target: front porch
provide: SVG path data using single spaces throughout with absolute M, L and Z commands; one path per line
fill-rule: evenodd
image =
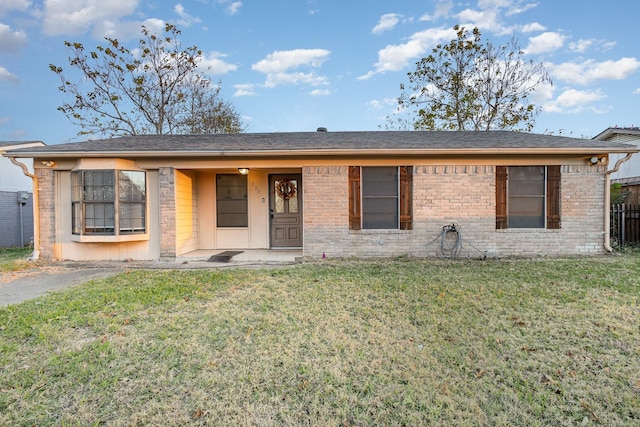
M 303 251 L 301 247 L 300 249 L 251 249 L 239 251 L 240 253 L 231 256 L 229 263 L 291 263 L 303 261 Z M 207 262 L 212 256 L 220 254 L 228 251 L 220 250 L 199 249 L 184 254 L 176 258 L 176 262 Z

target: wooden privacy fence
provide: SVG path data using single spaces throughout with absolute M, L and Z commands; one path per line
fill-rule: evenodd
M 611 222 L 610 235 L 612 243 L 622 246 L 640 244 L 640 205 L 612 204 L 610 212 L 611 216 Z

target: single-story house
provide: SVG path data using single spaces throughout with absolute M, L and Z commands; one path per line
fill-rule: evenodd
M 448 224 L 455 224 L 468 245 L 489 256 L 594 254 L 610 249 L 608 239 L 609 155 L 639 152 L 636 146 L 603 141 L 504 131 L 477 132 L 401 131 L 329 132 L 321 127 L 318 132 L 191 135 L 141 135 L 14 150 L 4 156 L 34 159 L 37 230 L 36 248 L 42 258 L 60 260 L 174 260 L 198 251 L 298 248 L 305 258 L 352 257 L 431 256 L 434 251 L 428 246 Z
M 22 165 L 16 165 L 12 163 L 10 158 L 2 157 L 3 153 L 9 150 L 45 146 L 42 141 L 0 141 L 0 248 L 27 246 L 34 239 L 33 204 L 32 190 L 33 186 L 32 180 L 29 175 L 34 171 L 30 159 L 26 159 Z

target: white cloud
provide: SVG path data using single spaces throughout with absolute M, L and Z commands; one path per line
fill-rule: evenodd
M 273 73 L 282 72 L 292 68 L 296 68 L 302 66 L 309 66 L 315 68 L 320 67 L 328 58 L 331 52 L 324 49 L 295 49 L 286 51 L 276 51 L 270 54 L 264 59 L 252 65 L 252 69 L 262 72 L 266 74 Z
M 331 94 L 332 93 L 330 90 L 326 89 L 315 89 L 309 93 L 312 96 L 326 96 Z
M 529 45 L 523 50 L 527 54 L 537 54 L 552 51 L 558 49 L 564 45 L 565 36 L 559 33 L 553 32 L 546 32 L 537 36 L 529 38 Z
M 187 13 L 181 3 L 179 3 L 174 6 L 174 11 L 180 18 L 177 23 L 183 27 L 188 27 L 195 23 L 200 23 L 201 19 L 193 16 Z
M 199 68 L 204 72 L 208 74 L 220 75 L 225 74 L 231 71 L 234 71 L 238 68 L 237 65 L 228 63 L 223 60 L 227 55 L 219 52 L 214 51 L 204 55 L 202 62 L 199 64 Z
M 218 3 L 226 6 L 225 11 L 230 15 L 234 15 L 238 13 L 243 4 L 241 1 L 223 0 L 217 0 Z
M 12 119 L 8 116 L 4 116 L 0 117 L 0 125 L 3 125 L 9 123 L 11 120 Z
M 324 49 L 296 49 L 287 51 L 277 51 L 270 54 L 264 59 L 252 65 L 252 69 L 263 73 L 267 75 L 265 83 L 266 87 L 272 87 L 289 84 L 308 84 L 314 86 L 326 85 L 328 82 L 327 78 L 323 76 L 319 76 L 312 72 L 293 72 L 290 70 L 295 70 L 301 67 L 314 68 L 320 67 L 328 58 L 331 52 Z
M 573 107 L 590 103 L 606 98 L 606 95 L 599 89 L 591 91 L 583 91 L 572 89 L 567 89 L 556 99 L 556 104 L 562 107 Z
M 377 25 L 372 29 L 372 34 L 380 34 L 386 31 L 391 30 L 395 27 L 400 20 L 401 15 L 393 13 L 389 13 L 381 16 L 379 21 Z
M 10 27 L 7 25 L 0 23 L 0 52 L 18 53 L 23 46 L 27 44 L 27 38 L 26 34 L 22 31 L 12 31 Z
M 19 78 L 15 75 L 11 73 L 5 68 L 1 66 L 0 67 L 0 81 L 8 81 L 13 83 L 17 83 L 19 82 Z
M 449 16 L 450 12 L 453 7 L 453 5 L 452 1 L 448 0 L 441 0 L 437 2 L 434 15 L 434 18 L 447 17 Z
M 400 71 L 408 65 L 410 60 L 422 57 L 428 50 L 444 40 L 450 40 L 455 37 L 455 33 L 454 29 L 432 28 L 420 32 L 414 33 L 405 44 L 393 45 L 389 45 L 382 49 L 378 53 L 378 61 L 374 66 L 374 70 L 358 78 L 361 80 L 367 79 L 376 74 L 391 71 Z
M 603 40 L 593 39 L 581 39 L 576 42 L 572 42 L 568 45 L 570 50 L 574 52 L 580 53 L 584 53 L 587 49 L 592 48 L 602 52 L 606 52 L 615 46 L 617 42 L 607 42 Z
M 139 21 L 103 21 L 96 24 L 93 31 L 96 38 L 108 37 L 112 38 L 116 38 L 122 41 L 124 40 L 137 39 L 141 38 L 141 27 L 144 25 L 151 34 L 161 34 L 164 32 L 165 22 L 159 19 L 153 18 L 141 22 Z
M 237 84 L 233 86 L 236 90 L 236 91 L 233 96 L 239 97 L 242 96 L 253 96 L 258 94 L 255 90 L 255 85 L 251 84 Z
M 463 22 L 465 27 L 477 27 L 482 30 L 487 30 L 496 33 L 501 33 L 507 31 L 498 19 L 498 9 L 483 10 L 479 10 L 466 9 L 457 14 L 459 22 Z
M 568 45 L 570 50 L 575 52 L 582 53 L 586 51 L 595 41 L 595 39 L 581 39 L 576 42 L 572 42 Z
M 640 95 L 640 88 L 638 88 L 634 90 L 633 93 L 634 94 Z
M 538 3 L 528 3 L 521 6 L 518 4 L 515 5 L 508 10 L 506 14 L 508 16 L 519 14 L 529 10 L 538 6 L 540 4 Z
M 607 97 L 600 89 L 589 91 L 584 91 L 573 89 L 567 89 L 554 101 L 545 105 L 543 110 L 550 112 L 573 113 L 581 112 L 586 110 L 597 111 L 597 108 L 590 105 Z
M 397 106 L 398 102 L 397 98 L 384 98 L 382 101 L 375 99 L 368 102 L 367 105 L 370 108 L 376 110 L 380 110 L 390 106 Z
M 544 65 L 554 79 L 576 84 L 588 84 L 598 80 L 622 80 L 627 78 L 634 73 L 640 68 L 640 61 L 635 58 L 622 58 L 616 61 L 611 61 L 597 62 L 593 60 L 589 60 L 579 63 L 569 62 L 557 65 L 549 64 Z
M 93 27 L 97 25 L 108 26 L 107 24 L 117 21 L 126 16 L 132 15 L 135 11 L 138 5 L 139 0 L 77 0 L 73 1 L 63 0 L 44 0 L 44 9 L 43 32 L 47 35 L 75 35 L 87 33 Z M 97 37 L 102 37 L 102 34 L 98 34 Z
M 523 33 L 536 32 L 544 31 L 547 28 L 542 25 L 536 22 L 534 23 L 527 24 L 521 27 L 520 29 Z
M 10 11 L 24 11 L 28 10 L 28 9 L 31 4 L 31 2 L 27 0 L 3 0 L 0 3 L 0 16 Z
M 227 9 L 227 11 L 230 15 L 234 15 L 239 12 L 240 7 L 242 6 L 242 2 L 238 1 L 237 2 L 233 2 Z

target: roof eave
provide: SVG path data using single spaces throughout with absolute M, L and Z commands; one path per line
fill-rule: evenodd
M 486 156 L 499 154 L 506 155 L 586 155 L 597 153 L 635 153 L 640 152 L 640 148 L 629 145 L 628 147 L 576 147 L 516 148 L 494 148 L 428 149 L 317 149 L 285 150 L 250 150 L 228 151 L 195 150 L 173 151 L 67 151 L 63 152 L 55 151 L 24 151 L 3 153 L 6 157 L 27 158 L 55 157 L 60 158 L 103 158 L 126 157 L 144 158 L 183 157 L 260 157 L 333 156 L 337 157 L 352 156 L 433 156 L 456 155 L 479 155 Z

